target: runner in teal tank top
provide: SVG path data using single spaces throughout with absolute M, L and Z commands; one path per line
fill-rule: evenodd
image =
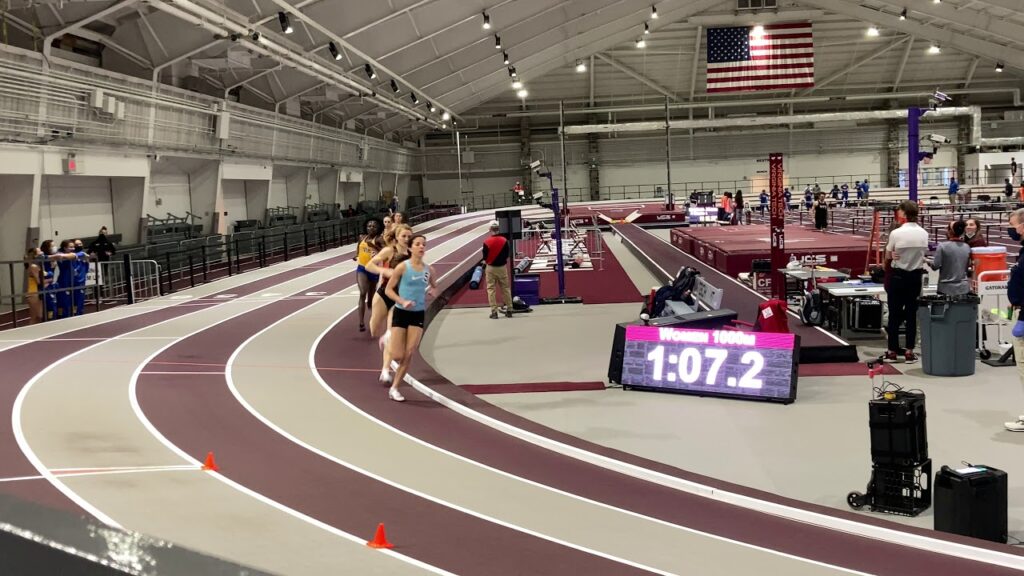
M 422 235 L 414 235 L 411 240 L 410 259 L 399 264 L 390 277 L 386 289 L 386 295 L 396 303 L 392 313 L 392 322 L 390 344 L 391 357 L 398 365 L 389 392 L 389 399 L 400 402 L 405 400 L 398 390 L 399 383 L 404 379 L 413 355 L 417 351 L 424 330 L 426 301 L 427 296 L 433 297 L 435 288 L 435 276 L 433 268 L 423 260 L 426 249 L 426 237 Z

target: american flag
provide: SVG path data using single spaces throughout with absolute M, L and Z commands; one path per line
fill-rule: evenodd
M 707 29 L 707 92 L 757 91 L 814 87 L 814 54 L 811 22 L 774 24 L 761 27 L 732 27 Z

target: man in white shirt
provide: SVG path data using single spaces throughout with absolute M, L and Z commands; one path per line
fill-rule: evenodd
M 917 358 L 913 351 L 917 336 L 917 299 L 921 294 L 925 260 L 929 240 L 927 232 L 917 224 L 919 209 L 916 203 L 906 199 L 899 205 L 898 216 L 906 222 L 890 233 L 886 249 L 886 260 L 890 262 L 891 272 L 886 289 L 889 314 L 887 327 L 888 349 L 883 358 L 889 361 L 895 361 L 901 356 L 908 362 L 915 362 Z M 906 334 L 906 348 L 899 348 L 898 330 L 901 324 L 905 324 Z

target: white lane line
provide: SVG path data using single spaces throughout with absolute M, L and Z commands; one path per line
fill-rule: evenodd
M 22 452 L 37 471 L 56 488 L 78 506 L 104 523 L 116 527 L 122 527 L 109 516 L 90 503 L 57 478 L 55 474 L 45 466 L 29 444 L 25 436 L 22 424 L 22 415 L 24 402 L 32 387 L 51 370 L 62 363 L 83 354 L 96 347 L 155 326 L 159 326 L 182 318 L 192 313 L 188 312 L 125 333 L 107 340 L 96 343 L 66 355 L 56 362 L 48 365 L 35 375 L 21 388 L 12 408 L 12 431 Z M 134 388 L 138 375 L 144 364 L 140 364 L 133 376 L 131 393 L 134 400 Z M 180 339 L 188 338 L 188 334 L 171 341 L 160 348 L 161 351 L 171 346 Z M 338 267 L 355 266 L 349 260 L 338 263 Z M 247 310 L 242 310 L 227 319 L 243 314 Z M 293 278 L 282 282 L 282 284 L 297 280 Z M 192 464 L 199 465 L 198 461 L 188 460 Z M 206 328 L 200 328 L 192 333 L 196 333 Z M 274 301 L 267 300 L 265 306 Z
M 315 362 L 315 355 L 322 339 L 344 319 L 344 315 L 326 328 L 316 339 L 311 347 L 308 360 L 310 370 L 322 388 L 338 401 L 370 421 L 395 434 L 442 454 L 492 473 L 541 489 L 594 506 L 684 532 L 802 562 L 831 569 L 856 576 L 871 576 L 870 574 L 794 555 L 717 535 L 624 509 L 543 484 L 479 462 L 416 437 L 366 412 L 336 392 L 321 376 Z M 425 387 L 412 377 L 407 375 L 407 382 L 422 393 Z M 472 255 L 462 262 L 479 257 Z M 426 395 L 430 397 L 434 393 L 431 389 Z M 254 412 L 256 416 L 262 420 L 262 416 Z
M 304 308 L 295 311 L 279 319 L 255 333 L 237 347 L 227 362 L 226 380 L 229 389 L 239 403 L 251 414 L 280 435 L 297 445 L 319 456 L 355 472 L 397 489 L 479 519 L 486 521 L 541 539 L 618 563 L 665 576 L 673 576 L 668 572 L 586 547 L 487 515 L 421 491 L 397 482 L 341 459 L 298 438 L 279 426 L 253 407 L 241 394 L 234 382 L 233 373 L 234 363 L 240 353 L 254 340 L 276 326 L 308 309 Z M 326 383 L 322 381 L 316 371 L 313 357 L 317 346 L 324 335 L 356 309 L 351 309 L 330 325 L 328 329 L 318 336 L 310 350 L 309 359 L 314 376 L 326 387 Z M 479 254 L 473 254 L 463 261 L 479 258 Z M 458 250 L 467 244 L 464 243 L 453 250 Z
M 673 489 L 778 517 L 848 534 L 984 563 L 1024 570 L 1024 558 L 1008 554 L 840 518 L 758 499 L 675 477 L 572 446 L 508 424 L 454 401 L 419 382 L 408 373 L 405 381 L 421 393 L 455 412 L 521 440 L 584 462 Z M 772 552 L 783 556 L 800 559 L 822 566 L 857 573 L 840 567 L 791 555 L 718 536 L 695 531 L 717 539 Z
M 132 409 L 138 419 L 154 438 L 191 465 L 202 465 L 199 461 L 172 442 L 157 429 L 143 412 L 137 396 L 138 381 L 144 367 L 154 360 L 158 355 L 175 344 L 173 341 L 153 353 L 140 364 L 131 377 L 129 389 L 129 397 Z M 209 472 L 212 476 L 234 489 L 295 518 L 327 531 L 332 534 L 361 545 L 365 543 L 365 539 L 341 530 L 269 498 L 219 473 Z M 307 306 L 295 311 L 261 330 L 241 344 L 233 353 L 228 362 L 225 377 L 232 394 L 236 392 L 230 373 L 231 365 L 240 350 L 254 338 L 269 328 L 307 308 Z M 449 572 L 392 550 L 380 550 L 405 562 L 436 574 L 449 575 Z M 235 317 L 234 316 L 198 329 L 193 333 L 198 333 Z M 238 399 L 246 409 L 256 414 L 247 403 L 236 394 Z M 270 427 L 284 436 L 290 438 L 286 433 L 267 422 Z M 467 233 L 466 236 L 479 236 L 474 233 Z M 266 305 L 260 305 L 251 310 L 256 310 Z M 342 290 L 352 290 L 353 285 Z M 351 313 L 354 309 L 346 313 L 342 317 Z
M 200 372 L 178 371 L 142 371 L 141 375 L 223 375 L 224 371 L 210 371 Z
M 118 475 L 128 474 L 181 471 L 201 471 L 201 466 L 164 466 L 166 467 L 152 468 L 122 469 L 56 473 L 55 476 L 63 478 L 72 477 L 88 477 Z M 0 478 L 0 483 L 47 479 L 47 476 L 41 475 L 27 476 L 18 477 Z

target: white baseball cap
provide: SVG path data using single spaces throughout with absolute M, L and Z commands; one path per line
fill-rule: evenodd
M 501 228 L 500 227 L 500 223 L 496 220 L 492 220 L 490 223 L 490 228 L 495 229 Z

